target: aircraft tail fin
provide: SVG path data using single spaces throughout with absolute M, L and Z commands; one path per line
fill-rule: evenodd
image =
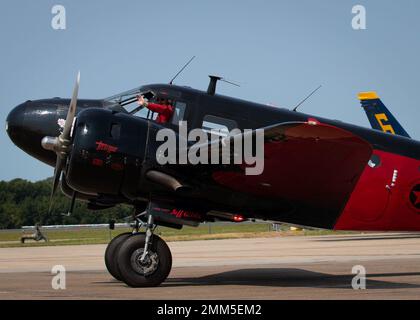
M 409 134 L 405 130 L 383 103 L 379 97 L 376 92 L 361 92 L 358 96 L 370 122 L 372 128 L 377 130 L 410 138 Z

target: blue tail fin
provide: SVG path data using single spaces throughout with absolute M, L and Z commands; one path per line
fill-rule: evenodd
M 361 102 L 361 104 L 365 111 L 373 129 L 410 138 L 408 134 L 400 124 L 382 102 L 376 92 L 364 92 L 359 94 L 359 99 Z

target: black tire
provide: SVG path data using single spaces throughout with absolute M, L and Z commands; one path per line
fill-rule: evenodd
M 169 248 L 165 242 L 161 238 L 156 235 L 152 235 L 152 240 L 149 247 L 150 256 L 148 256 L 148 262 L 145 267 L 150 269 L 147 274 L 140 272 L 138 258 L 143 251 L 145 242 L 145 233 L 137 233 L 139 234 L 134 234 L 125 241 L 121 246 L 118 253 L 118 266 L 123 280 L 129 287 L 154 287 L 160 285 L 168 276 L 171 270 L 172 264 L 172 256 Z
M 123 233 L 118 235 L 111 240 L 106 249 L 104 257 L 105 261 L 105 264 L 108 271 L 116 280 L 121 281 L 122 281 L 122 278 L 119 270 L 117 261 L 119 248 L 120 248 L 122 244 L 128 237 L 132 235 L 131 231 L 126 233 Z

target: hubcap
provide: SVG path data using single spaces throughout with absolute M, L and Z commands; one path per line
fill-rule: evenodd
M 144 248 L 138 248 L 140 249 L 135 250 L 131 256 L 131 260 L 130 258 L 132 268 L 139 274 L 146 276 L 153 274 L 157 269 L 159 261 L 159 259 L 157 253 L 155 253 L 149 250 L 144 260 L 140 261 L 144 251 Z

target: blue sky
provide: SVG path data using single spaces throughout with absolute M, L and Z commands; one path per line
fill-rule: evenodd
M 300 109 L 305 112 L 369 127 L 368 121 L 357 100 L 358 91 L 376 90 L 412 137 L 420 139 L 420 106 L 417 95 L 420 88 L 420 18 L 420 2 L 416 0 L 402 0 L 397 3 L 391 0 L 340 0 L 206 1 L 184 0 L 170 1 L 30 0 L 2 0 L 0 4 L 0 119 L 4 122 L 9 111 L 18 104 L 29 99 L 70 96 L 77 71 L 81 70 L 81 87 L 79 96 L 86 98 L 101 98 L 147 83 L 167 82 L 192 55 L 197 55 L 196 61 L 177 79 L 176 83 L 202 89 L 207 87 L 209 74 L 218 74 L 243 84 L 240 88 L 221 83 L 217 89 L 220 93 L 258 102 L 291 107 L 321 83 L 324 87 Z M 33 180 L 41 179 L 52 175 L 53 169 L 33 159 L 11 143 L 5 131 L 0 130 L 1 155 L 0 180 L 9 180 L 17 177 Z M 363 4 L 367 11 L 367 30 L 356 31 L 351 28 L 352 6 Z M 67 29 L 58 31 L 51 28 L 51 9 L 56 3 L 66 7 Z

